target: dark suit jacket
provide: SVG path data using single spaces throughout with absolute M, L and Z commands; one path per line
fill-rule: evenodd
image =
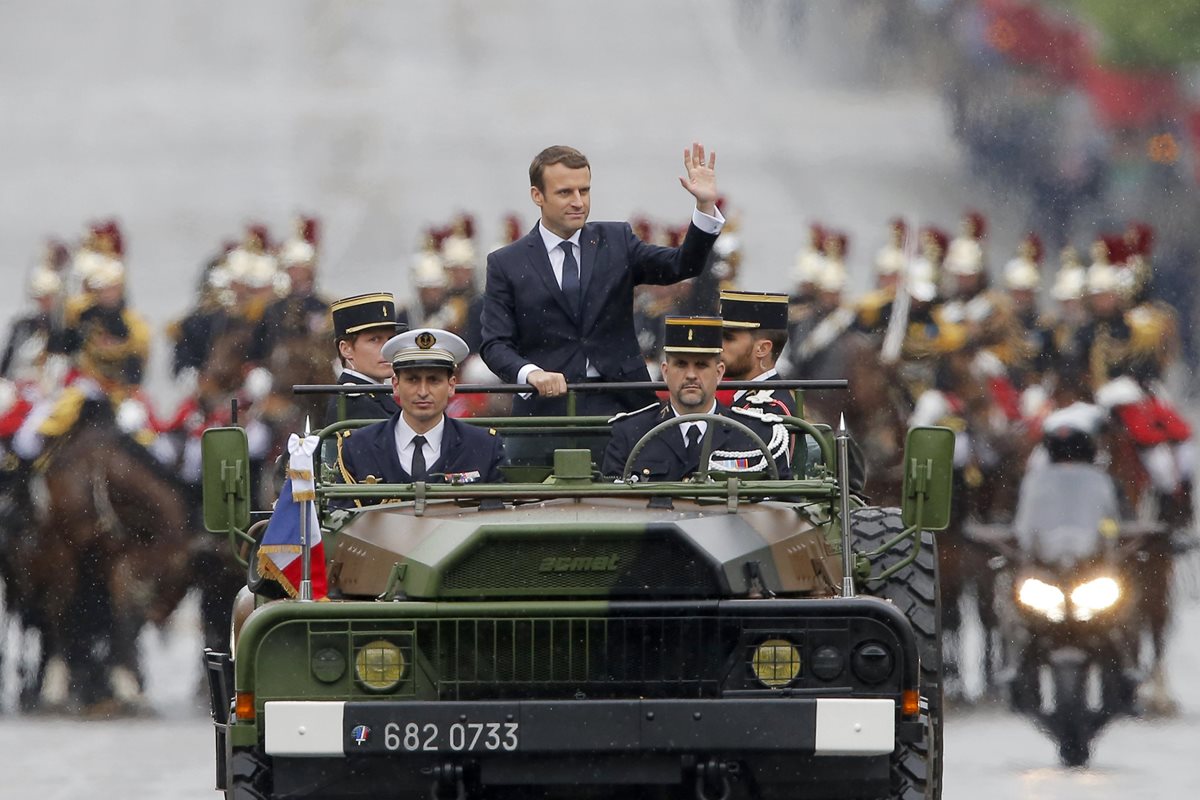
M 394 415 L 390 419 L 341 435 L 338 441 L 338 464 L 343 480 L 349 483 L 361 483 L 369 476 L 373 476 L 381 483 L 412 483 L 412 477 L 401 465 L 395 444 L 395 430 L 399 415 Z M 476 471 L 480 476 L 474 482 L 495 483 L 503 481 L 499 468 L 503 460 L 502 441 L 494 432 L 447 417 L 439 459 L 428 467 L 431 484 L 445 482 L 444 475 Z
M 606 381 L 644 381 L 649 379 L 633 325 L 633 289 L 640 284 L 672 284 L 701 274 L 716 238 L 690 225 L 682 245 L 675 249 L 646 244 L 635 236 L 628 222 L 585 223 L 580 239 L 581 319 L 575 319 L 556 280 L 538 226 L 521 239 L 488 255 L 481 355 L 488 367 L 506 383 L 515 383 L 520 369 L 531 362 L 546 371 L 563 373 L 569 383 L 583 381 L 589 360 Z M 544 400 L 535 396 L 528 401 L 514 400 L 514 412 L 530 414 L 560 413 L 564 400 Z
M 339 416 L 339 402 L 341 395 L 332 396 L 326 408 L 325 421 L 326 425 L 345 419 L 387 419 L 400 411 L 392 394 L 345 394 L 345 417 Z M 351 384 L 362 385 L 369 385 L 373 382 L 343 371 L 338 377 L 336 383 L 343 385 Z
M 631 474 L 638 476 L 640 480 L 677 481 L 695 472 L 699 465 L 698 457 L 688 459 L 681 427 L 665 431 L 647 444 L 636 460 Z M 601 475 L 619 477 L 633 448 L 640 439 L 655 426 L 671 418 L 673 413 L 669 403 L 618 417 L 612 425 L 612 435 L 604 456 Z M 724 426 L 713 426 L 712 451 L 755 451 L 749 457 L 753 463 L 759 460 L 758 449 L 744 434 Z M 718 404 L 718 414 L 732 418 L 746 425 L 770 445 L 772 434 L 771 427 L 748 416 L 732 413 L 728 407 Z M 781 478 L 790 477 L 788 450 L 785 443 L 775 455 Z

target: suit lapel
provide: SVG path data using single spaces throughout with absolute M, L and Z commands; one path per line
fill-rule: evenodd
M 377 476 L 382 480 L 393 475 L 398 476 L 399 480 L 394 482 L 407 483 L 412 479 L 409 473 L 402 467 L 396 445 L 396 430 L 399 414 L 392 416 L 388 423 L 383 429 L 383 435 L 375 441 L 375 446 L 380 463 L 385 466 L 384 475 Z
M 460 438 L 457 424 L 449 417 L 445 417 L 441 447 L 438 459 L 428 467 L 427 471 L 431 475 L 435 473 L 444 473 L 453 467 L 449 462 L 448 454 L 457 453 L 460 449 L 459 444 Z
M 586 334 L 595 323 L 601 303 L 599 299 L 591 297 L 590 291 L 595 275 L 598 253 L 604 246 L 602 229 L 598 226 L 585 224 L 580 237 L 581 261 L 580 267 L 581 293 L 581 329 Z
M 573 318 L 565 297 L 555 277 L 539 228 L 540 221 L 525 238 L 529 263 L 548 291 L 568 318 Z

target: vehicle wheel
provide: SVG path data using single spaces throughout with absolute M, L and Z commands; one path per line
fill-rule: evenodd
M 232 753 L 230 765 L 229 784 L 225 792 L 225 800 L 268 800 L 271 796 L 271 774 L 269 758 L 255 750 L 239 749 Z
M 1061 667 L 1054 670 L 1055 705 L 1053 726 L 1057 735 L 1060 762 L 1067 767 L 1080 767 L 1086 765 L 1090 757 L 1091 724 L 1089 711 L 1084 694 L 1085 674 L 1080 669 L 1072 667 Z
M 890 601 L 906 615 L 915 631 L 921 664 L 921 690 L 929 721 L 925 738 L 920 742 L 898 745 L 892 757 L 893 797 L 902 800 L 936 800 L 942 796 L 943 698 L 941 604 L 936 544 L 933 534 L 922 531 L 919 552 L 915 560 L 884 581 L 867 583 L 860 588 L 863 593 Z M 899 508 L 867 508 L 853 511 L 851 515 L 856 551 L 872 551 L 905 530 Z M 906 539 L 871 562 L 876 573 L 902 561 L 912 554 L 913 539 Z

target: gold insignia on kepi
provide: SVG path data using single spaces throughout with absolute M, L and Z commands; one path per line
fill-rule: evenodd
M 415 342 L 418 347 L 423 350 L 430 350 L 436 343 L 436 337 L 431 333 L 426 331 L 417 336 Z
M 664 351 L 668 353 L 689 353 L 720 354 L 722 347 L 722 320 L 718 317 L 696 317 L 666 317 L 665 324 Z

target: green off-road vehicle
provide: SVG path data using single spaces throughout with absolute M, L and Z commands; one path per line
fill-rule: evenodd
M 796 436 L 793 478 L 711 472 L 677 483 L 615 482 L 594 472 L 609 431 L 600 417 L 474 420 L 499 431 L 512 458 L 504 484 L 340 485 L 326 455 L 316 494 L 331 591 L 329 601 L 290 600 L 254 569 L 235 609 L 231 653 L 205 652 L 216 732 L 217 785 L 229 798 L 555 797 L 938 798 L 941 793 L 941 676 L 938 579 L 932 531 L 947 525 L 953 434 L 944 428 L 914 429 L 907 438 L 902 509 L 868 507 L 847 486 L 846 436 L 796 417 L 781 418 Z M 239 427 L 208 430 L 204 438 L 206 526 L 242 543 L 251 527 L 245 436 Z M 346 421 L 320 431 L 326 445 L 356 423 Z M 678 417 L 645 436 L 675 435 Z M 353 509 L 353 499 L 388 502 Z

